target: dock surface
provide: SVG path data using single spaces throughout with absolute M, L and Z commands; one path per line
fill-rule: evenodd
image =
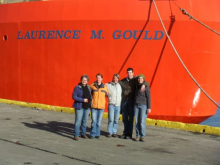
M 113 138 L 106 138 L 108 120 L 103 118 L 102 122 L 101 135 L 100 139 L 83 139 L 81 138 L 77 141 L 73 140 L 74 114 L 63 113 L 59 112 L 40 110 L 35 108 L 31 108 L 5 104 L 0 104 L 0 165 L 22 165 L 26 164 L 41 165 L 86 165 L 134 165 L 220 165 L 220 136 L 216 136 L 171 129 L 146 125 L 146 142 L 136 142 L 129 139 Z M 119 122 L 118 136 L 123 133 L 123 123 Z M 91 123 L 90 116 L 87 125 L 87 133 L 89 134 Z M 135 129 L 132 136 L 135 137 Z

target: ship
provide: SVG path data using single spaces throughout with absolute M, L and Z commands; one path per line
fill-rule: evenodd
M 94 82 L 96 73 L 103 73 L 103 82 L 110 82 L 114 73 L 119 73 L 121 78 L 127 77 L 126 71 L 128 67 L 132 67 L 135 75 L 144 74 L 150 85 L 152 102 L 152 111 L 148 117 L 154 119 L 192 123 L 200 123 L 216 113 L 218 107 L 201 91 L 200 86 L 216 101 L 218 102 L 220 97 L 220 64 L 220 40 L 220 36 L 188 16 L 185 11 L 213 29 L 220 32 L 220 0 L 214 0 L 131 0 L 113 0 L 109 1 L 103 0 L 53 0 L 43 1 L 39 0 L 13 1 L 1 0 L 0 9 L 0 98 L 34 103 L 38 103 L 56 106 L 71 107 L 73 102 L 72 97 L 73 88 L 80 82 L 81 75 L 86 74 L 90 77 L 90 84 Z M 176 54 L 162 26 L 157 10 L 172 42 L 185 65 L 196 80 L 201 85 L 195 83 L 186 71 Z

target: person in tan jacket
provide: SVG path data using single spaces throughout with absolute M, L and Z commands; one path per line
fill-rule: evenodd
M 92 84 L 90 86 L 92 94 L 92 102 L 91 115 L 92 121 L 91 126 L 90 139 L 97 138 L 101 137 L 100 136 L 100 132 L 102 117 L 104 112 L 106 101 L 105 97 L 108 97 L 108 90 L 106 86 L 102 83 L 103 75 L 99 73 L 96 75 L 96 79 L 98 79 Z

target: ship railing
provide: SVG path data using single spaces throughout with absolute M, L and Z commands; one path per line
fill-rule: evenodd
M 4 4 L 15 3 L 27 2 L 38 1 L 49 1 L 47 0 L 0 0 L 0 4 Z

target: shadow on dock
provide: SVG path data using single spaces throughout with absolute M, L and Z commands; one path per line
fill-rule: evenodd
M 74 135 L 74 124 L 72 123 L 61 122 L 55 121 L 49 121 L 46 123 L 44 123 L 36 122 L 35 121 L 31 123 L 22 122 L 25 126 L 30 128 L 42 130 L 57 134 L 61 136 L 66 137 L 72 139 L 73 139 Z M 107 136 L 108 133 L 104 131 L 101 130 L 101 135 L 103 136 Z M 86 128 L 87 132 L 90 132 L 91 128 L 88 127 Z

